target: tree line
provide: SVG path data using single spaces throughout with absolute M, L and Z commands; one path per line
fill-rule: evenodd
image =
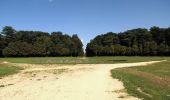
M 124 31 L 126 32 L 117 33 L 109 32 L 105 34 L 99 35 L 97 36 L 88 43 L 86 49 L 86 55 L 89 56 L 169 56 L 170 54 L 170 27 L 168 28 L 163 28 L 155 27 L 156 26 L 152 27 L 149 30 L 144 28 L 140 28 Z
M 48 56 L 83 56 L 84 54 L 83 49 L 83 45 L 81 41 L 77 35 L 75 34 L 71 36 L 64 34 L 61 32 L 53 32 L 50 34 L 46 32 L 36 31 L 17 31 L 13 28 L 10 26 L 5 26 L 0 33 L 0 56 L 3 57 L 3 56 L 8 57 L 29 57 Z
M 161 28 L 153 26 L 149 30 L 144 28 L 140 28 L 128 30 L 124 32 L 119 33 L 109 32 L 105 34 L 99 35 L 97 36 L 88 43 L 86 47 L 86 56 L 170 56 L 170 27 L 168 28 Z M 82 42 L 76 34 L 70 36 L 61 32 L 54 32 L 50 33 L 38 31 L 17 31 L 10 26 L 5 26 L 0 33 L 0 56 L 3 57 L 28 57 L 49 56 L 82 56 L 84 55 Z

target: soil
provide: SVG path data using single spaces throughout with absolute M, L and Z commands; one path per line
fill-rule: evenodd
M 0 86 L 4 86 L 0 88 L 0 100 L 139 100 L 139 98 L 133 97 L 128 95 L 125 90 L 122 82 L 116 79 L 112 79 L 110 71 L 111 69 L 125 67 L 138 66 L 150 64 L 159 62 L 161 61 L 152 61 L 150 62 L 131 63 L 111 64 L 85 64 L 69 65 L 43 64 L 45 65 L 29 64 L 14 64 L 15 66 L 19 66 L 25 68 L 20 73 L 13 75 L 8 76 L 1 79 L 0 80 Z

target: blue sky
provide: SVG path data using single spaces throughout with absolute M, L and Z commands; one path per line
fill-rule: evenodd
M 131 29 L 140 27 L 145 28 L 150 28 L 151 26 L 170 27 L 170 0 L 0 0 L 0 28 L 7 26 L 13 26 L 17 30 L 30 30 L 50 32 L 57 31 L 61 31 L 70 35 L 74 34 L 78 34 L 85 44 L 97 35 L 111 31 L 116 32 L 126 31 L 127 29 Z

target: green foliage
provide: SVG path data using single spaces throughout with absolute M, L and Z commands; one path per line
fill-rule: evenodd
M 82 56 L 84 55 L 83 51 L 83 47 L 82 49 L 83 45 L 81 41 L 75 33 L 74 36 L 73 34 L 71 38 L 72 42 L 72 43 L 71 47 L 72 45 L 71 53 L 72 51 L 72 56 L 79 56 L 77 55 Z
M 21 70 L 23 69 L 18 67 L 6 65 L 2 64 L 0 64 L 0 77 L 12 74 L 16 73 L 20 70 Z
M 10 26 L 5 26 L 2 31 L 2 35 L 5 36 L 4 40 L 5 38 L 5 42 L 6 46 L 9 42 L 11 42 L 15 41 L 16 35 L 15 37 L 16 30 L 14 29 Z
M 5 41 L 2 35 L 0 33 L 0 57 L 3 56 L 2 51 L 5 47 Z
M 81 42 L 79 38 L 76 34 L 71 37 L 71 36 L 64 34 L 61 32 L 52 32 L 50 36 L 50 34 L 46 32 L 36 31 L 15 31 L 12 27 L 8 26 L 7 26 L 5 27 L 4 27 L 0 35 L 0 56 L 11 57 L 29 57 L 48 56 L 80 56 L 84 55 L 82 42 Z
M 19 56 L 29 56 L 31 53 L 32 47 L 33 46 L 25 42 L 20 42 L 18 41 L 16 42 L 9 43 L 8 47 L 6 47 L 3 51 L 3 55 L 6 56 L 16 57 Z
M 87 44 L 86 51 L 86 55 L 89 56 L 130 56 L 169 56 L 170 54 L 170 28 L 166 28 L 164 29 L 157 27 L 152 27 L 149 32 L 147 29 L 143 28 L 139 28 L 126 31 L 118 34 L 110 32 L 105 34 L 99 35 L 97 36 Z

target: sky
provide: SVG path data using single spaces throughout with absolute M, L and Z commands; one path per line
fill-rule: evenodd
M 130 29 L 139 28 L 149 28 L 153 26 L 158 26 L 164 28 L 170 26 L 170 0 L 0 0 L 0 27 L 1 31 L 4 26 L 11 26 L 17 30 L 29 30 L 49 32 L 60 31 L 66 33 L 70 35 L 74 34 L 78 34 L 84 45 L 85 45 L 92 39 L 96 36 L 102 34 L 109 32 L 122 32 Z

